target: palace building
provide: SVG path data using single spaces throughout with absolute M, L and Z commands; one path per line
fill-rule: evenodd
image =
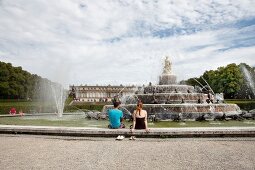
M 124 85 L 114 86 L 110 85 L 106 86 L 102 86 L 96 85 L 92 86 L 88 85 L 82 85 L 78 86 L 72 85 L 73 86 L 69 86 L 69 94 L 75 99 L 73 100 L 84 102 L 109 102 L 114 96 L 121 95 L 119 96 L 126 95 L 130 95 L 134 93 L 136 89 L 134 85 L 130 86 L 122 86 Z

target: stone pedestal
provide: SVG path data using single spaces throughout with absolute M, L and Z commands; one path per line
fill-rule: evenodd
M 163 74 L 159 77 L 159 85 L 167 85 L 176 84 L 176 81 L 177 77 L 175 75 Z

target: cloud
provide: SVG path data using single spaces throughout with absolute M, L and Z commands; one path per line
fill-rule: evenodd
M 204 1 L 200 0 L 180 1 L 136 1 L 96 0 L 92 1 L 86 0 L 64 0 L 58 1 L 28 0 L 2 0 L 0 4 L 0 60 L 12 63 L 16 66 L 21 66 L 26 70 L 66 85 L 71 84 L 141 84 L 151 82 L 156 83 L 158 76 L 161 72 L 163 57 L 168 54 L 174 63 L 173 70 L 180 80 L 200 75 L 206 70 L 213 69 L 233 62 L 237 63 L 244 62 L 254 66 L 255 45 L 255 14 L 254 10 L 255 2 L 251 0 L 221 1 Z

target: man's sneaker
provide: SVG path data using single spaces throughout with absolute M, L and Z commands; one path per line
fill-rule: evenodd
M 115 139 L 118 140 L 122 140 L 126 137 L 124 136 L 122 136 L 120 135 Z
M 119 135 L 118 136 L 116 139 L 117 140 L 122 140 L 126 137 Z
M 124 136 L 120 136 L 120 140 L 123 140 L 125 137 Z

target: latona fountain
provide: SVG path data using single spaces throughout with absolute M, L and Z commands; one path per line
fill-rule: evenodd
M 239 115 L 241 112 L 239 107 L 235 104 L 227 104 L 223 103 L 219 100 L 216 101 L 214 94 L 207 94 L 200 92 L 196 91 L 193 86 L 185 85 L 180 85 L 176 83 L 177 76 L 172 73 L 172 64 L 167 56 L 164 62 L 164 66 L 163 71 L 161 76 L 159 76 L 159 81 L 158 85 L 152 85 L 151 83 L 147 86 L 138 91 L 132 96 L 128 96 L 124 103 L 122 105 L 123 110 L 126 116 L 133 112 L 136 107 L 136 102 L 139 98 L 144 104 L 143 107 L 148 112 L 148 116 L 154 119 L 165 120 L 172 120 L 191 119 L 191 120 L 203 118 L 210 119 L 215 119 L 223 117 L 230 115 Z M 106 111 L 113 106 L 106 105 L 103 112 L 108 112 Z M 224 96 L 217 94 L 222 98 Z

